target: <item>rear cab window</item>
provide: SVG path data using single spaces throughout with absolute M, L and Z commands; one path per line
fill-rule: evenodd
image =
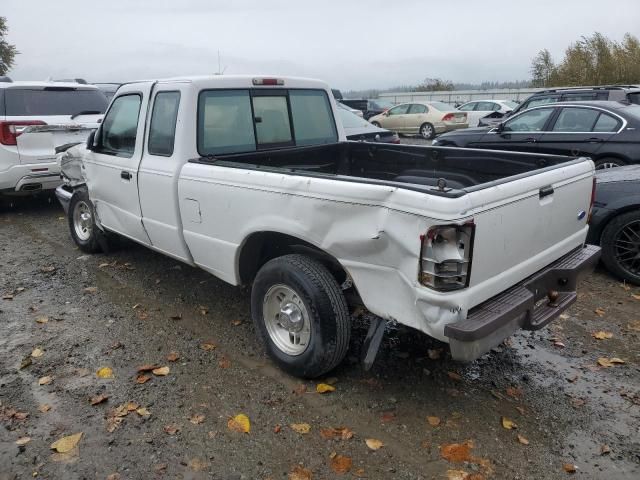
M 329 144 L 338 142 L 337 130 L 330 102 L 324 90 L 308 89 L 244 89 L 240 90 L 204 90 L 200 92 L 198 106 L 198 124 L 197 145 L 199 154 L 203 156 L 253 152 L 273 148 Z
M 108 106 L 107 97 L 99 89 L 84 89 L 69 87 L 54 87 L 34 88 L 5 88 L 5 115 L 10 116 L 34 116 L 75 115 L 82 113 L 103 114 Z
M 167 92 L 161 91 L 155 95 L 152 112 L 149 130 L 148 147 L 148 153 L 152 155 L 169 156 L 173 154 L 177 117 L 180 100 L 180 92 L 176 91 L 171 91 Z

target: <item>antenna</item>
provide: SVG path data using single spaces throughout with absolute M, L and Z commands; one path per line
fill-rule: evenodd
M 222 68 L 221 61 L 220 50 L 217 51 L 218 59 L 218 70 L 216 73 L 216 75 L 223 75 L 226 70 L 227 67 Z

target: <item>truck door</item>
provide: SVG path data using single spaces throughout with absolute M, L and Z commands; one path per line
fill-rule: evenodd
M 117 96 L 113 99 L 100 127 L 96 132 L 93 148 L 83 160 L 87 173 L 87 182 L 90 198 L 94 203 L 97 217 L 102 225 L 108 229 L 146 245 L 151 244 L 141 221 L 142 216 L 138 193 L 138 168 L 141 159 L 147 109 L 152 82 L 127 84 L 120 88 Z

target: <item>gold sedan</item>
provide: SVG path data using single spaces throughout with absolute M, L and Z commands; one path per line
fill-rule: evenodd
M 433 101 L 431 102 L 413 102 L 398 105 L 384 112 L 369 119 L 372 124 L 401 134 L 414 135 L 419 134 L 423 139 L 431 140 L 438 134 L 468 127 L 467 114 L 457 110 L 452 106 L 443 102 Z

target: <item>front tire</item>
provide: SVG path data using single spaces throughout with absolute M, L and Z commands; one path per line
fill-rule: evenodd
M 316 260 L 303 255 L 294 254 L 279 257 L 269 261 L 259 271 L 253 284 L 251 296 L 252 317 L 257 330 L 265 345 L 268 354 L 279 367 L 296 377 L 315 378 L 332 370 L 343 360 L 348 348 L 351 328 L 347 303 L 339 285 L 326 267 Z
M 86 190 L 82 189 L 74 192 L 69 204 L 68 219 L 71 236 L 78 247 L 85 253 L 97 253 L 101 251 L 99 240 L 100 231 L 95 223 L 95 210 Z
M 431 140 L 436 137 L 436 132 L 434 127 L 433 125 L 429 123 L 424 123 L 420 128 L 419 132 L 422 138 L 426 140 Z
M 636 211 L 626 213 L 621 214 L 610 221 L 605 228 L 601 236 L 602 260 L 607 269 L 616 276 L 636 285 L 640 285 L 640 212 Z

